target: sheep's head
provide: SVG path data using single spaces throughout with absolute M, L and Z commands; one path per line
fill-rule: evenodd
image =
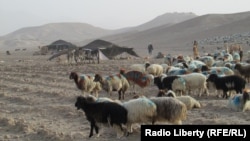
M 215 82 L 217 80 L 218 76 L 217 74 L 210 74 L 207 79 L 206 81 L 209 82 Z
M 69 78 L 69 79 L 73 79 L 77 78 L 78 74 L 75 72 L 71 72 Z
M 124 75 L 126 71 L 125 69 L 121 68 L 120 70 L 120 74 Z
M 83 96 L 78 96 L 76 101 L 75 106 L 77 109 L 78 110 L 82 108 L 83 104 L 86 100 Z
M 154 77 L 154 83 L 155 85 L 161 82 L 161 76 L 158 76 Z
M 99 74 L 95 74 L 94 79 L 93 81 L 96 82 L 101 82 L 99 83 L 103 82 L 103 79 L 101 75 Z
M 239 70 L 240 69 L 242 65 L 238 63 L 236 63 L 234 68 L 237 70 Z
M 145 69 L 147 69 L 150 65 L 149 61 L 148 63 L 147 61 L 145 64 Z
M 202 65 L 201 68 L 202 73 L 204 71 L 210 71 L 211 69 L 206 65 Z

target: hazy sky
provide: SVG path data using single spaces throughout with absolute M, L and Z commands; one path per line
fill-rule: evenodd
M 38 26 L 48 23 L 63 22 L 77 22 L 86 23 L 106 29 L 115 29 L 132 26 L 136 26 L 146 22 L 158 16 L 166 13 L 181 12 L 192 12 L 197 15 L 212 14 L 223 14 L 250 11 L 250 0 L 0 0 L 0 36 L 7 34 L 23 27 Z

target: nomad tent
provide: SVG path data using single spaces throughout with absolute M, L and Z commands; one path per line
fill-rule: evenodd
M 49 45 L 47 45 L 49 51 L 59 51 L 67 49 L 65 50 L 74 49 L 77 47 L 77 46 L 69 42 L 62 40 L 58 40 L 54 42 Z
M 133 48 L 123 47 L 121 47 L 115 44 L 102 40 L 98 39 L 99 40 L 95 40 L 84 46 L 80 47 L 80 48 L 84 49 L 88 49 L 92 50 L 91 53 L 91 54 L 95 56 L 96 55 L 99 53 L 99 59 L 101 60 L 114 59 L 119 55 L 126 53 L 134 57 L 140 57 L 135 53 L 137 52 L 134 52 Z

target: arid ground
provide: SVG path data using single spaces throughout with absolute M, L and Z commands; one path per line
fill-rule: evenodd
M 145 60 L 119 60 L 101 61 L 100 64 L 91 64 L 75 65 L 71 66 L 63 64 L 57 63 L 56 60 L 48 61 L 49 55 L 43 56 L 33 56 L 31 51 L 22 51 L 14 52 L 10 55 L 6 55 L 5 52 L 1 52 L 0 57 L 0 117 L 0 141 L 80 141 L 89 140 L 88 136 L 89 134 L 90 126 L 83 112 L 77 111 L 74 105 L 77 96 L 81 95 L 80 91 L 72 80 L 69 79 L 69 72 L 74 71 L 81 73 L 99 73 L 107 75 L 109 74 L 118 73 L 120 68 L 125 68 L 133 63 L 143 63 Z M 250 111 L 242 112 L 233 111 L 227 107 L 228 100 L 216 97 L 212 90 L 210 90 L 210 95 L 206 96 L 198 97 L 194 94 L 192 96 L 198 99 L 201 103 L 202 107 L 198 109 L 189 110 L 187 118 L 182 124 L 250 124 Z M 117 140 L 115 132 L 112 128 L 103 127 L 99 138 L 93 136 L 90 140 L 95 141 L 99 140 L 106 141 Z M 153 85 L 141 91 L 146 96 L 156 96 L 158 91 L 157 87 Z M 140 141 L 140 128 L 137 128 L 134 133 L 126 137 L 119 140 Z M 151 63 L 163 63 L 162 59 L 149 60 Z M 127 93 L 124 101 L 131 99 L 134 95 Z M 101 91 L 99 97 L 108 97 L 106 92 Z M 112 99 L 118 99 L 117 92 L 113 92 Z M 249 89 L 250 85 L 246 84 Z

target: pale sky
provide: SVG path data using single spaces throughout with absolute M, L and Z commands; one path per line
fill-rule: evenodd
M 116 29 L 139 25 L 149 21 L 158 16 L 166 13 L 181 12 L 191 12 L 197 15 L 212 14 L 226 14 L 250 11 L 250 0 L 0 0 L 0 36 L 5 35 L 23 27 L 38 26 L 49 23 L 68 22 L 74 22 L 87 23 L 97 27 L 100 27 L 106 29 Z

